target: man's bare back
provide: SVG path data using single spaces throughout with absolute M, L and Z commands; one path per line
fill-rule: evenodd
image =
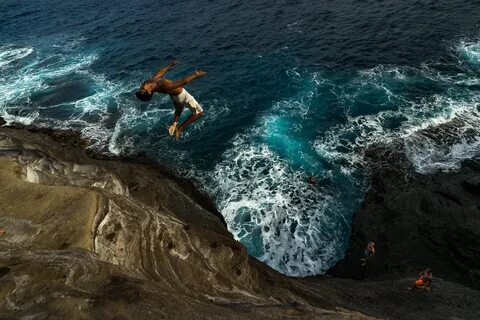
M 169 71 L 169 69 L 179 63 L 178 59 L 156 72 L 156 73 L 153 77 L 143 82 L 136 94 L 137 98 L 143 101 L 150 101 L 154 93 L 169 94 L 175 105 L 175 112 L 173 122 L 168 131 L 171 136 L 175 133 L 177 141 L 180 138 L 185 127 L 194 122 L 204 115 L 203 110 L 196 100 L 183 87 L 196 79 L 208 74 L 204 71 L 199 69 L 194 73 L 180 80 L 173 81 L 163 77 L 165 73 Z M 181 125 L 177 126 L 178 120 L 183 110 L 186 104 L 192 113 Z

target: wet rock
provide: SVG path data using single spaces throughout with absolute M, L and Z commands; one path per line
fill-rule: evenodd
M 464 189 L 471 193 L 478 195 L 480 195 L 480 177 L 478 176 L 474 176 L 476 177 L 467 178 L 466 180 L 462 181 L 461 185 L 462 185 Z

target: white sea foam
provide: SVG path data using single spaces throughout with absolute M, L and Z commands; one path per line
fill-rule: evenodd
M 31 59 L 18 70 L 9 71 L 9 78 L 0 78 L 0 116 L 4 117 L 7 122 L 16 122 L 28 125 L 30 124 L 41 125 L 57 128 L 73 128 L 82 130 L 83 135 L 100 145 L 107 143 L 111 133 L 104 123 L 109 118 L 108 106 L 118 105 L 121 85 L 107 80 L 103 75 L 92 73 L 89 68 L 97 58 L 96 53 L 88 54 L 79 53 L 74 49 L 79 45 L 78 40 L 60 47 L 56 54 L 46 54 L 38 51 L 35 59 Z M 88 82 L 91 87 L 95 88 L 93 94 L 67 104 L 71 106 L 71 110 L 75 113 L 75 117 L 63 121 L 53 118 L 49 119 L 40 116 L 42 109 L 54 108 L 58 105 L 38 106 L 31 100 L 31 96 L 47 90 L 55 89 L 50 84 L 63 80 L 57 80 L 71 75 L 78 75 L 83 77 L 83 82 Z M 12 50 L 0 57 L 0 64 L 22 59 L 32 52 L 34 48 L 26 47 Z M 96 113 L 98 120 L 93 122 L 85 120 L 87 116 Z
M 457 46 L 457 51 L 466 58 L 468 62 L 475 64 L 480 64 L 480 41 L 463 41 Z
M 480 123 L 477 107 L 480 102 L 480 97 L 474 92 L 455 87 L 456 84 L 475 83 L 480 79 L 476 78 L 465 79 L 465 75 L 448 76 L 440 74 L 431 70 L 427 65 L 419 69 L 378 67 L 360 73 L 360 81 L 378 86 L 382 86 L 385 81 L 399 80 L 405 82 L 413 82 L 424 79 L 435 81 L 437 85 L 449 85 L 452 89 L 442 94 L 433 94 L 418 101 L 401 97 L 395 97 L 403 106 L 395 110 L 388 110 L 366 115 L 352 116 L 347 113 L 346 122 L 335 126 L 317 138 L 315 142 L 315 147 L 320 156 L 335 160 L 341 160 L 354 167 L 362 162 L 362 151 L 369 146 L 378 143 L 388 143 L 396 139 L 405 139 L 408 155 L 418 172 L 427 173 L 440 169 L 444 170 L 458 168 L 459 164 L 463 159 L 471 157 L 478 148 L 476 140 L 469 141 L 463 140 L 463 133 L 468 129 L 480 137 L 480 132 L 477 128 Z M 455 126 L 461 127 L 454 134 L 459 144 L 447 145 L 442 142 L 443 137 L 439 136 L 435 139 L 426 143 L 422 133 L 426 130 L 450 123 L 455 120 Z M 393 128 L 386 124 L 397 123 Z M 466 151 L 462 157 L 461 150 Z
M 28 56 L 33 52 L 33 48 L 29 47 L 22 47 L 2 46 L 4 47 L 0 47 L 0 69 L 12 63 L 13 62 L 20 60 Z
M 439 145 L 437 142 L 428 137 L 419 134 L 408 138 L 406 151 L 409 158 L 414 164 L 418 172 L 425 173 L 432 173 L 436 171 L 450 171 L 459 169 L 460 165 L 463 160 L 477 157 L 480 153 L 480 137 L 474 137 L 473 140 L 462 139 L 456 143 L 447 147 Z
M 344 248 L 344 235 L 348 227 L 348 217 L 338 195 L 333 195 L 326 191 L 309 185 L 305 179 L 307 174 L 300 170 L 295 170 L 264 143 L 251 142 L 252 132 L 245 135 L 238 135 L 234 140 L 232 148 L 225 152 L 221 161 L 215 168 L 210 192 L 216 196 L 217 202 L 227 222 L 230 231 L 248 247 L 252 253 L 271 266 L 282 272 L 292 275 L 301 276 L 316 274 L 323 272 L 333 264 Z
M 133 108 L 126 108 L 123 113 L 121 118 L 117 121 L 112 134 L 109 140 L 108 150 L 112 153 L 118 155 L 126 152 L 125 150 L 133 146 L 134 142 L 132 135 L 125 136 L 125 131 L 134 127 L 134 121 L 139 120 L 140 116 L 141 116 L 137 110 Z M 143 120 L 151 119 L 147 117 Z
M 37 60 L 26 66 L 7 79 L 0 79 L 0 106 L 4 107 L 8 104 L 23 103 L 28 100 L 32 93 L 48 88 L 47 80 L 57 78 L 74 72 L 79 71 L 88 66 L 96 59 L 96 55 L 80 55 L 67 60 L 61 56 L 61 62 L 56 61 L 51 65 L 42 65 L 43 60 Z

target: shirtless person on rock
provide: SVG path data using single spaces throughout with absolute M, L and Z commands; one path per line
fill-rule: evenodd
M 180 80 L 174 81 L 164 78 L 164 74 L 169 71 L 169 69 L 179 63 L 177 59 L 158 71 L 156 73 L 153 77 L 145 81 L 141 84 L 140 88 L 136 93 L 137 98 L 145 102 L 150 100 L 155 92 L 165 94 L 169 94 L 174 104 L 175 108 L 174 120 L 168 131 L 170 135 L 176 134 L 176 140 L 179 140 L 184 129 L 190 124 L 201 118 L 204 114 L 202 107 L 200 105 L 183 87 L 198 78 L 208 74 L 204 71 L 199 69 L 194 73 Z M 177 123 L 185 105 L 190 109 L 191 115 L 181 124 L 177 126 Z

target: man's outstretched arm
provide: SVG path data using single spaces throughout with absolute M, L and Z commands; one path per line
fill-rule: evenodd
M 169 71 L 169 69 L 176 65 L 180 62 L 179 60 L 175 60 L 171 62 L 171 63 L 157 71 L 153 77 L 153 79 L 159 80 L 165 73 Z
M 208 74 L 204 71 L 200 69 L 198 69 L 195 73 L 191 74 L 180 80 L 174 81 L 171 83 L 172 89 L 179 87 L 181 87 L 187 84 L 200 77 L 207 75 Z

